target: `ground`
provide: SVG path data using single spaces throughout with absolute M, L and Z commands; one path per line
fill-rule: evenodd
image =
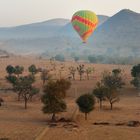
M 76 75 L 76 81 L 72 81 L 72 88 L 68 91 L 66 100 L 68 108 L 66 112 L 57 115 L 57 119 L 64 118 L 73 120 L 73 122 L 61 122 L 53 124 L 49 123 L 51 116 L 46 114 L 43 114 L 41 110 L 43 105 L 39 99 L 39 95 L 33 99 L 33 101 L 28 103 L 28 109 L 25 111 L 23 102 L 18 102 L 16 93 L 9 91 L 6 92 L 2 90 L 0 92 L 0 96 L 6 101 L 1 108 L 0 106 L 0 138 L 8 138 L 11 140 L 62 140 L 66 139 L 69 140 L 140 140 L 140 127 L 130 127 L 126 125 L 118 126 L 115 124 L 120 123 L 127 123 L 130 121 L 140 121 L 140 97 L 138 97 L 138 91 L 130 85 L 131 76 L 130 71 L 132 67 L 131 65 L 116 65 L 96 64 L 92 64 L 84 63 L 86 67 L 91 66 L 95 67 L 95 72 L 90 76 L 90 80 L 86 80 L 80 81 L 78 75 Z M 99 111 L 99 106 L 96 102 L 95 109 L 88 115 L 88 119 L 86 122 L 84 119 L 84 114 L 80 113 L 75 103 L 76 98 L 81 94 L 92 91 L 96 84 L 100 80 L 101 74 L 104 70 L 110 71 L 114 68 L 120 68 L 124 70 L 123 75 L 126 82 L 125 88 L 120 91 L 120 102 L 114 104 L 114 108 L 111 112 L 108 102 L 104 102 L 104 109 Z M 17 57 L 1 59 L 0 60 L 1 65 L 0 70 L 0 85 L 2 89 L 10 86 L 5 80 L 6 73 L 5 71 L 5 67 L 10 64 L 13 65 L 23 65 L 25 68 L 25 74 L 27 74 L 27 67 L 32 64 L 39 66 L 37 67 L 49 68 L 51 67 L 50 62 L 46 60 L 41 60 L 36 58 L 22 57 Z M 62 77 L 67 77 L 68 73 L 68 67 L 79 65 L 74 62 L 67 62 L 62 65 L 65 65 L 65 71 L 62 72 Z M 37 76 L 38 82 L 35 84 L 39 87 L 43 86 L 38 73 Z M 110 125 L 94 125 L 95 122 L 108 122 Z M 57 62 L 58 70 L 62 63 Z M 86 74 L 83 78 L 86 79 Z M 59 73 L 57 70 L 57 77 Z

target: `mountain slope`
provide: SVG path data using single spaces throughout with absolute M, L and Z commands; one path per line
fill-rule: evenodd
M 122 10 L 110 18 L 100 26 L 97 29 L 90 39 L 90 44 L 93 44 L 99 47 L 104 49 L 105 48 L 107 52 L 105 53 L 109 53 L 112 52 L 112 54 L 116 53 L 116 55 L 124 56 L 124 55 L 128 56 L 132 55 L 136 55 L 138 53 L 138 49 L 140 54 L 140 15 L 140 14 L 127 9 L 123 10 Z
M 140 56 L 140 14 L 127 9 L 124 9 L 119 12 L 110 18 L 106 16 L 99 16 L 99 24 L 97 28 L 89 39 L 87 43 L 83 45 L 80 38 L 77 33 L 73 29 L 70 20 L 64 19 L 55 19 L 39 23 L 32 24 L 26 25 L 10 28 L 0 28 L 0 42 L 2 42 L 0 46 L 2 49 L 18 53 L 39 53 L 46 52 L 50 55 L 54 55 L 58 53 L 62 53 L 66 55 L 69 54 L 69 55 L 73 54 L 78 55 L 89 55 L 93 54 L 98 55 L 110 55 L 119 57 L 119 56 L 123 57 L 128 56 Z
M 69 22 L 69 20 L 67 19 L 54 19 L 50 20 L 42 22 L 30 24 L 18 26 L 17 27 L 5 28 L 0 28 L 0 39 L 22 39 L 39 38 L 43 38 L 47 37 L 54 36 L 58 30 Z

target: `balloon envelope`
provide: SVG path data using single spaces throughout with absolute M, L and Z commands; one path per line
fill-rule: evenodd
M 93 32 L 97 26 L 98 22 L 98 18 L 95 13 L 94 13 L 91 11 L 86 10 L 82 10 L 77 12 L 73 15 L 71 22 L 73 26 L 73 27 L 77 32 L 80 36 L 84 43 L 85 42 L 86 42 L 89 37 Z

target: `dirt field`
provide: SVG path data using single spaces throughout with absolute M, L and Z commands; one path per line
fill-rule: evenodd
M 73 123 L 63 122 L 58 122 L 60 123 L 50 125 L 48 122 L 50 120 L 50 116 L 42 113 L 41 109 L 43 105 L 37 97 L 32 101 L 28 103 L 28 109 L 25 111 L 23 102 L 18 102 L 17 97 L 15 93 L 9 91 L 5 93 L 4 91 L 0 91 L 0 95 L 5 101 L 4 105 L 0 109 L 0 138 L 7 138 L 10 140 L 66 140 L 128 140 L 140 140 L 140 127 L 130 127 L 126 125 L 129 121 L 140 121 L 140 97 L 137 96 L 138 91 L 132 87 L 129 83 L 131 79 L 130 70 L 133 67 L 129 65 L 116 65 L 94 64 L 85 64 L 86 67 L 95 67 L 95 72 L 90 76 L 90 80 L 79 81 L 79 77 L 76 73 L 76 81 L 73 81 L 71 89 L 68 92 L 66 100 L 68 107 L 67 112 L 57 115 L 58 118 L 71 118 L 75 121 Z M 77 107 L 75 103 L 75 99 L 81 94 L 92 91 L 95 85 L 100 78 L 103 71 L 106 70 L 110 71 L 115 68 L 121 68 L 124 72 L 123 74 L 125 78 L 126 84 L 125 88 L 121 90 L 120 95 L 120 101 L 114 105 L 114 110 L 110 112 L 108 102 L 104 102 L 104 110 L 99 110 L 98 102 L 96 103 L 95 110 L 89 114 L 87 122 L 84 119 L 84 115 L 78 111 Z M 27 74 L 27 69 L 29 65 L 34 64 L 39 67 L 46 68 L 51 68 L 50 62 L 46 60 L 41 60 L 33 58 L 25 57 L 13 57 L 15 58 L 0 59 L 0 84 L 1 88 L 6 88 L 10 86 L 5 80 L 6 73 L 5 70 L 6 66 L 10 64 L 13 65 L 23 65 L 25 68 L 25 74 Z M 77 66 L 78 64 L 74 62 L 67 62 L 63 64 L 61 63 L 57 62 L 56 65 L 57 70 L 56 72 L 59 79 L 59 69 L 62 64 L 65 68 L 61 76 L 67 78 L 68 74 L 68 66 Z M 37 80 L 36 84 L 39 88 L 42 84 L 39 73 L 36 75 Z M 110 125 L 94 125 L 95 122 L 108 122 Z M 117 123 L 125 123 L 122 125 L 118 126 Z M 83 78 L 86 79 L 86 74 Z

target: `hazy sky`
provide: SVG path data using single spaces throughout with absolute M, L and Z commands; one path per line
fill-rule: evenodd
M 86 9 L 91 10 L 98 14 L 102 14 L 111 16 L 120 10 L 125 8 L 133 10 L 140 13 L 140 0 L 0 0 L 0 26 L 13 26 L 23 24 L 42 21 L 54 18 L 66 18 L 70 19 L 72 17 L 73 13 L 77 11 L 82 9 Z

